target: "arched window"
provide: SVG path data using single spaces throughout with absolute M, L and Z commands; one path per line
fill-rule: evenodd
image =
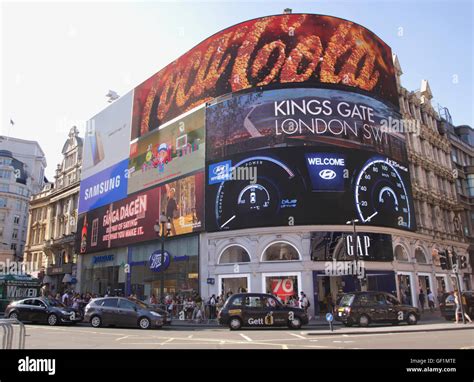
M 267 246 L 263 253 L 262 261 L 296 261 L 301 260 L 298 250 L 292 245 L 286 242 L 277 242 Z
M 422 264 L 427 264 L 428 262 L 425 254 L 422 248 L 418 247 L 415 250 L 415 258 L 417 263 Z
M 219 264 L 223 264 L 240 263 L 250 262 L 250 256 L 247 250 L 243 247 L 239 245 L 231 245 L 224 249 L 221 254 L 219 258 Z
M 404 247 L 401 245 L 397 245 L 395 249 L 395 256 L 396 260 L 400 261 L 407 262 L 409 261 L 408 254 Z

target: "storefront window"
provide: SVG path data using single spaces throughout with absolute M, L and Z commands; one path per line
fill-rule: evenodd
M 136 294 L 139 299 L 146 300 L 152 296 L 159 297 L 161 289 L 162 272 L 164 272 L 164 291 L 165 295 L 188 297 L 199 290 L 198 265 L 198 236 L 170 239 L 165 242 L 165 251 L 169 254 L 170 258 L 168 267 L 163 271 L 155 271 L 150 268 L 149 258 L 156 251 L 161 249 L 161 245 L 160 241 L 138 246 L 132 248 L 131 276 L 130 293 Z
M 230 295 L 236 293 L 249 292 L 249 284 L 247 276 L 238 276 L 234 277 L 222 277 L 220 287 L 220 293 L 226 295 Z
M 294 246 L 288 243 L 284 242 L 278 242 L 271 245 L 264 251 L 262 261 L 297 261 L 301 259 L 298 252 Z
M 272 294 L 276 296 L 285 304 L 291 296 L 295 296 L 298 300 L 299 297 L 298 282 L 298 275 L 273 275 L 271 276 L 266 276 L 265 281 L 266 293 Z
M 232 245 L 234 246 L 227 247 L 222 253 L 219 259 L 219 264 L 240 263 L 250 262 L 250 256 L 245 248 L 238 245 Z

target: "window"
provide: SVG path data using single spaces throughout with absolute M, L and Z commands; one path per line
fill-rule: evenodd
M 17 239 L 18 237 L 18 229 L 13 229 L 12 235 L 12 239 Z
M 451 152 L 452 160 L 453 162 L 458 163 L 457 152 L 457 150 L 453 148 Z
M 0 184 L 0 192 L 9 192 L 9 185 L 7 184 Z
M 0 222 L 4 222 L 6 217 L 6 213 L 4 212 L 0 212 Z
M 242 306 L 242 297 L 238 297 L 234 298 L 232 302 L 232 306 Z
M 8 199 L 6 198 L 0 198 L 0 207 L 7 207 Z
M 124 309 L 130 310 L 134 310 L 136 307 L 136 305 L 130 301 L 122 299 L 120 300 L 119 301 L 119 308 Z
M 245 297 L 245 306 L 249 308 L 263 308 L 264 304 L 263 306 L 262 298 L 259 296 L 247 296 L 249 297 Z
M 14 215 L 13 223 L 15 224 L 19 224 L 20 220 L 20 216 L 18 215 Z
M 294 246 L 288 243 L 284 242 L 279 242 L 272 244 L 266 248 L 263 254 L 262 261 L 297 261 L 301 259 L 298 252 Z
M 409 261 L 407 252 L 403 246 L 399 245 L 397 245 L 397 247 L 395 249 L 395 256 L 396 260 L 400 261 L 407 262 Z
M 424 251 L 420 248 L 419 247 L 415 249 L 415 258 L 417 263 L 422 264 L 427 264 L 426 255 L 425 257 Z
M 5 179 L 11 179 L 11 177 L 12 171 L 8 170 L 0 170 L 0 178 Z
M 16 243 L 12 243 L 11 246 L 11 250 L 12 250 L 16 251 L 17 247 L 17 244 Z
M 118 303 L 118 299 L 116 298 L 111 298 L 109 299 L 104 299 L 102 305 L 104 307 L 111 307 L 116 308 Z
M 10 165 L 12 163 L 12 159 L 10 158 L 6 158 L 2 157 L 4 158 L 0 158 L 0 165 Z
M 474 174 L 468 174 L 467 177 L 467 186 L 468 194 L 470 197 L 474 197 Z
M 226 248 L 222 253 L 219 259 L 219 264 L 240 263 L 250 262 L 250 256 L 245 248 L 238 245 L 233 245 Z

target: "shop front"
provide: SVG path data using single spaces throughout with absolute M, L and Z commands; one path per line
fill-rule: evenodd
M 127 275 L 126 291 L 128 295 L 132 294 L 137 296 L 140 300 L 148 300 L 152 295 L 159 299 L 162 282 L 165 296 L 167 295 L 185 297 L 190 297 L 199 292 L 199 274 L 198 269 L 199 237 L 196 235 L 183 237 L 166 239 L 165 244 L 164 261 L 161 265 L 161 241 L 159 240 L 140 245 L 128 247 L 128 263 L 131 270 Z
M 61 265 L 56 265 L 46 268 L 46 275 L 43 279 L 43 284 L 48 284 L 50 293 L 54 294 L 58 293 L 62 293 L 66 290 L 72 288 L 75 284 L 76 280 L 72 277 L 73 269 L 73 263 L 69 263 Z
M 86 293 L 88 292 L 93 294 L 102 296 L 106 294 L 113 295 L 124 295 L 125 291 L 125 279 L 127 252 L 127 247 L 115 249 L 82 256 L 81 292 Z

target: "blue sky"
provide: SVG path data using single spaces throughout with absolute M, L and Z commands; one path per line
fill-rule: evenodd
M 333 1 L 255 1 L 119 2 L 5 2 L 1 6 L 1 84 L 0 133 L 38 141 L 47 155 L 48 165 L 47 174 L 51 179 L 56 165 L 61 158 L 60 152 L 70 127 L 75 124 L 84 132 L 85 121 L 107 105 L 105 95 L 110 88 L 122 95 L 210 35 L 222 29 L 245 20 L 266 15 L 282 13 L 283 8 L 290 7 L 294 12 L 323 14 L 346 18 L 370 29 L 387 43 L 398 56 L 403 72 L 402 85 L 410 90 L 418 90 L 422 79 L 428 79 L 434 96 L 434 105 L 440 104 L 449 108 L 455 124 L 469 124 L 474 127 L 473 94 L 473 1 L 382 1 Z M 11 117 L 16 122 L 12 128 L 8 123 Z

